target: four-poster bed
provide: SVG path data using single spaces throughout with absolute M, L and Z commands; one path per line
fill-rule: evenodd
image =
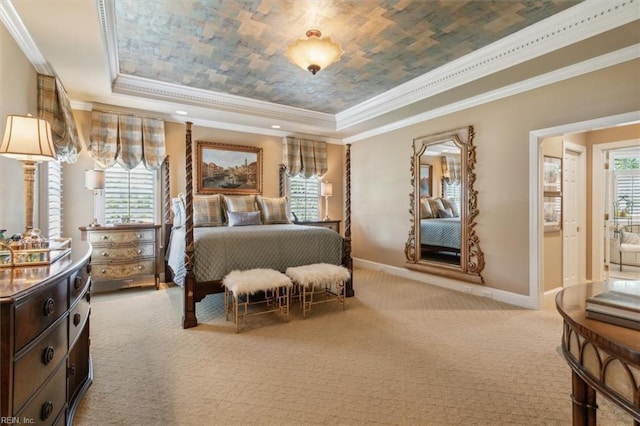
M 248 269 L 254 267 L 264 267 L 284 271 L 287 267 L 315 263 L 329 263 L 345 266 L 352 276 L 350 210 L 350 145 L 347 145 L 345 179 L 345 220 L 344 237 L 326 228 L 287 224 L 277 224 L 240 226 L 194 227 L 194 203 L 192 123 L 187 121 L 185 140 L 186 156 L 185 160 L 186 184 L 184 199 L 184 226 L 173 228 L 167 247 L 166 278 L 170 278 L 184 289 L 184 300 L 182 324 L 184 329 L 197 326 L 196 303 L 209 294 L 225 292 L 221 281 L 232 269 Z M 351 278 L 345 285 L 345 294 L 348 298 L 354 295 Z M 172 225 L 168 223 L 168 215 L 164 215 L 167 229 L 171 229 Z M 165 207 L 171 202 L 165 199 Z

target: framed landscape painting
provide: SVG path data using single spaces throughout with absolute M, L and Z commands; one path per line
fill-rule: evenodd
M 219 193 L 232 195 L 237 194 L 262 194 L 262 148 L 197 141 L 196 166 L 196 178 L 197 186 L 195 191 L 199 194 L 212 194 Z

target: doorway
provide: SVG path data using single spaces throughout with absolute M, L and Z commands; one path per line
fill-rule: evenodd
M 595 131 L 620 126 L 628 125 L 640 122 L 640 111 L 634 112 L 574 123 L 559 126 L 530 132 L 529 144 L 530 148 L 529 189 L 531 210 L 529 231 L 530 239 L 530 263 L 529 269 L 530 297 L 528 305 L 534 309 L 539 309 L 545 306 L 553 306 L 555 294 L 563 287 L 545 291 L 544 217 L 542 209 L 544 201 L 542 180 L 544 151 L 542 142 L 545 138 L 558 137 L 569 134 Z M 591 280 L 601 280 L 603 275 L 604 235 L 604 228 L 601 223 L 604 213 L 603 155 L 601 150 L 594 145 L 591 151 L 591 184 L 589 209 L 591 214 L 585 220 L 586 225 L 584 231 L 585 248 L 587 255 L 584 269 Z

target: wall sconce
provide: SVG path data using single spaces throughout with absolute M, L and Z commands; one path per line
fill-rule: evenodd
M 0 155 L 15 159 L 23 163 L 25 191 L 25 231 L 22 237 L 30 237 L 33 226 L 34 188 L 36 164 L 42 161 L 56 161 L 55 149 L 53 143 L 50 124 L 46 120 L 30 116 L 8 115 L 5 127 L 5 134 L 0 149 Z
M 328 198 L 333 195 L 332 194 L 332 183 L 326 182 L 322 182 L 321 185 L 321 194 L 325 199 L 325 215 L 323 220 L 325 221 L 329 221 L 330 219 L 328 213 Z
M 93 227 L 100 226 L 99 222 L 97 218 L 97 213 L 99 209 L 97 201 L 97 196 L 100 190 L 103 190 L 105 187 L 105 175 L 103 170 L 85 170 L 85 189 L 93 190 L 94 198 L 94 217 L 93 221 L 89 226 Z

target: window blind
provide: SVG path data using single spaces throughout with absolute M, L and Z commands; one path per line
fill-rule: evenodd
M 49 239 L 56 239 L 62 237 L 62 217 L 63 213 L 62 206 L 62 169 L 60 161 L 51 161 L 46 163 L 47 167 L 47 188 L 48 218 L 47 222 L 48 230 L 47 234 Z
M 149 222 L 154 222 L 155 215 L 156 173 L 148 170 L 141 164 L 130 170 L 125 170 L 121 165 L 117 164 L 105 170 L 105 194 L 104 199 L 105 223 L 114 223 L 134 221 Z
M 293 177 L 288 177 L 288 193 L 291 209 L 299 221 L 315 221 L 319 220 L 320 214 L 319 208 L 320 204 L 320 181 L 317 177 L 305 178 L 298 175 Z

